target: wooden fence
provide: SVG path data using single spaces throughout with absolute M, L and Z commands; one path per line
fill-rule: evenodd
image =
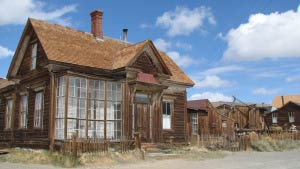
M 76 134 L 74 133 L 71 140 L 67 140 L 63 141 L 61 148 L 61 150 L 64 154 L 69 153 L 70 153 L 75 157 L 79 156 L 78 155 L 78 154 L 87 153 L 106 153 L 113 147 L 114 151 L 118 151 L 122 153 L 126 153 L 130 151 L 131 149 L 138 148 L 140 149 L 140 137 L 138 134 L 135 138 L 135 140 L 122 139 L 117 141 L 107 140 L 102 139 L 98 138 L 78 139 L 76 138 Z
M 269 137 L 275 140 L 300 140 L 300 132 L 295 132 L 286 131 L 282 132 L 268 132 L 256 134 L 247 133 L 233 136 L 219 135 L 196 135 L 191 138 L 191 144 L 208 148 L 208 149 L 217 150 L 239 151 L 245 151 L 251 147 L 251 142 L 257 141 L 262 139 L 266 137 Z

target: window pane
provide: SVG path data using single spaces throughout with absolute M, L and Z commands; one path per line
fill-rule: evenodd
M 162 110 L 163 112 L 162 111 L 163 115 L 163 129 L 171 129 L 171 103 L 167 102 L 163 102 L 163 106 Z
M 43 96 L 43 92 L 40 92 L 36 94 L 35 105 L 34 121 L 34 127 L 42 127 L 42 110 Z
M 20 127 L 22 128 L 26 128 L 27 126 L 27 112 L 28 98 L 25 94 L 24 96 L 21 96 L 21 114 Z

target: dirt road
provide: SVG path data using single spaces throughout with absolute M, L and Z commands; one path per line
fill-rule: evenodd
M 222 159 L 218 159 L 202 161 L 198 161 L 178 159 L 168 160 L 148 161 L 135 164 L 129 164 L 119 165 L 107 167 L 95 167 L 93 168 L 106 169 L 171 169 L 169 168 L 176 169 L 263 169 L 300 169 L 300 151 L 282 152 L 269 152 L 271 153 L 247 152 L 235 153 L 226 157 Z M 10 164 L 12 163 L 0 163 L 0 169 L 23 169 L 27 168 L 36 169 L 50 169 L 56 167 L 44 165 Z

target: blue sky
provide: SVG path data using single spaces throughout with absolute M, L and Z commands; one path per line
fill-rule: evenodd
M 217 0 L 196 0 L 190 1 L 186 0 L 144 1 L 138 0 L 122 1 L 112 0 L 108 1 L 100 0 L 81 1 L 71 0 L 53 0 L 49 1 L 35 0 L 0 0 L 0 77 L 5 77 L 14 52 L 24 27 L 27 17 L 32 17 L 64 25 L 87 32 L 90 32 L 90 12 L 95 9 L 100 9 L 104 11 L 103 30 L 106 37 L 120 38 L 123 28 L 129 28 L 128 40 L 134 43 L 149 39 L 153 40 L 158 48 L 167 52 L 196 83 L 195 87 L 188 89 L 188 99 L 197 99 L 208 98 L 212 101 L 224 100 L 229 101 L 233 95 L 246 102 L 261 102 L 270 103 L 275 95 L 298 94 L 300 89 L 300 49 L 299 45 L 300 35 L 300 12 L 298 8 L 300 1 L 292 0 L 287 1 L 281 0 Z

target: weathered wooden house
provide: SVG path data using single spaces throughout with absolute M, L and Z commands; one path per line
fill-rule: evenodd
M 216 110 L 208 99 L 203 99 L 205 100 L 194 100 L 188 101 L 187 107 L 189 116 L 188 121 L 188 132 L 191 137 L 194 135 L 234 135 L 234 123 L 233 119 L 229 118 Z
M 266 124 L 269 129 L 272 129 L 272 126 L 278 126 L 285 130 L 286 129 L 290 129 L 292 125 L 296 126 L 296 130 L 300 130 L 300 101 L 300 96 L 298 95 L 291 95 L 289 96 L 279 96 L 274 98 L 272 103 L 273 111 L 269 113 L 266 114 L 265 117 Z
M 78 139 L 93 138 L 101 138 L 118 142 L 121 138 L 132 139 L 135 133 L 140 133 L 143 142 L 165 142 L 169 137 L 173 137 L 175 142 L 187 142 L 187 134 L 186 123 L 188 119 L 186 105 L 187 101 L 186 88 L 194 86 L 193 82 L 174 62 L 170 57 L 163 52 L 157 50 L 151 40 L 147 40 L 134 44 L 126 42 L 126 31 L 124 40 L 117 40 L 103 36 L 102 25 L 102 11 L 96 10 L 91 13 L 91 33 L 84 32 L 34 19 L 28 20 L 17 48 L 6 78 L 13 83 L 0 89 L 0 141 L 1 145 L 40 148 L 51 148 L 63 141 L 71 138 L 72 133 L 76 132 Z
M 269 111 L 269 105 L 265 104 L 251 104 L 253 103 L 247 104 L 243 103 L 231 102 L 215 102 L 214 105 L 219 112 L 232 119 L 234 119 L 234 125 L 236 130 L 261 130 L 265 129 L 265 127 L 264 114 Z

